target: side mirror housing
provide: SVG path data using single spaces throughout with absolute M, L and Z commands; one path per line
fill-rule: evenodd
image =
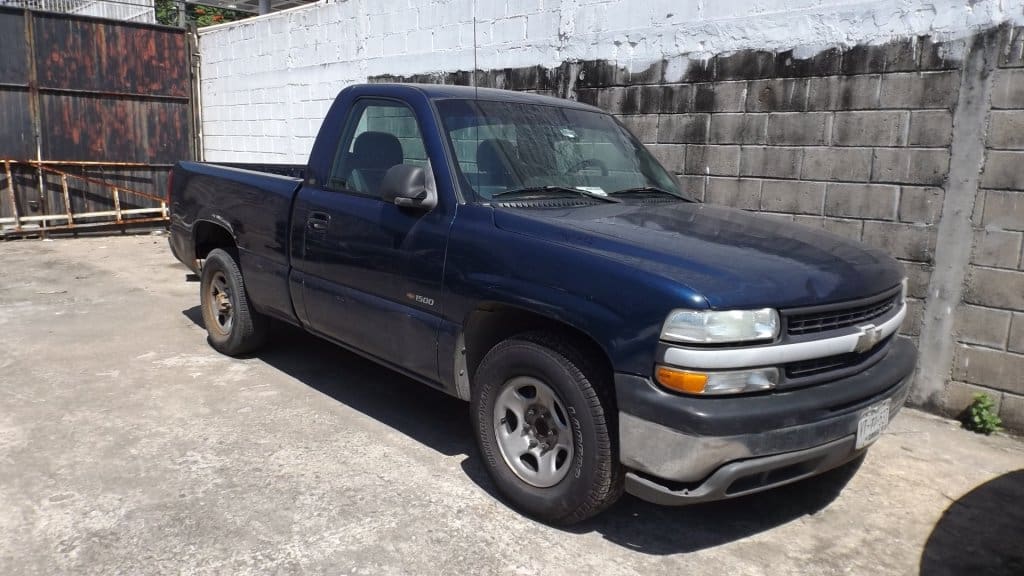
M 437 196 L 433 183 L 433 178 L 424 167 L 407 164 L 399 164 L 392 167 L 386 171 L 381 183 L 381 193 L 384 200 L 393 203 L 400 207 L 428 211 L 437 205 Z

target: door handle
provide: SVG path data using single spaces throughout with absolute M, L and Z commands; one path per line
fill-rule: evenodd
M 330 216 L 328 214 L 321 212 L 311 212 L 308 217 L 306 224 L 308 229 L 315 231 L 326 231 L 328 228 L 330 220 Z

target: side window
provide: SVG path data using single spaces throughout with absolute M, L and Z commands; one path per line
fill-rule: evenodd
M 413 111 L 403 104 L 384 100 L 359 100 L 349 115 L 328 179 L 328 187 L 333 189 L 348 190 L 371 196 L 379 196 L 380 185 L 387 170 L 396 165 L 405 163 L 426 167 L 428 163 L 422 137 Z

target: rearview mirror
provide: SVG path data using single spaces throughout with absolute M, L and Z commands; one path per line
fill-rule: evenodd
M 433 179 L 423 167 L 407 164 L 399 164 L 392 167 L 386 171 L 381 183 L 381 193 L 384 200 L 403 208 L 410 208 L 424 210 L 431 210 L 437 203 L 437 197 L 433 184 Z

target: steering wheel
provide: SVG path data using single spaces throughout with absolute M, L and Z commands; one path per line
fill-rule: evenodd
M 602 176 L 608 176 L 609 174 L 608 168 L 604 162 L 595 158 L 585 159 L 577 163 L 568 169 L 566 173 L 577 173 L 588 167 L 595 167 L 600 169 Z

